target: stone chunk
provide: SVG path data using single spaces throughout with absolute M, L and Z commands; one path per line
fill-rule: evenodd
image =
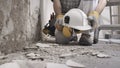
M 45 59 L 39 55 L 41 54 L 33 53 L 29 53 L 25 55 L 27 56 L 26 57 L 33 60 L 39 59 L 43 61 Z
M 86 67 L 82 64 L 75 62 L 71 60 L 68 60 L 66 63 L 66 65 L 71 67 L 74 68 L 84 68 Z
M 27 46 L 22 49 L 27 50 L 37 50 L 39 48 L 36 46 L 28 46 L 30 47 Z
M 110 58 L 110 56 L 105 54 L 100 53 L 96 55 L 98 56 L 96 57 L 101 58 Z
M 70 53 L 66 54 L 62 54 L 61 53 L 60 58 L 63 58 L 73 56 L 77 55 L 77 53 Z
M 0 60 L 3 60 L 9 58 L 6 56 L 0 56 Z
M 51 46 L 49 44 L 37 43 L 36 46 L 40 48 L 42 47 L 43 48 L 49 48 Z
M 47 67 L 45 68 L 72 68 L 67 66 L 68 65 L 63 64 L 51 63 L 47 63 Z
M 20 60 L 14 60 L 14 61 L 0 65 L 0 68 L 46 68 L 46 64 L 47 63 L 38 61 L 34 61 Z
M 96 56 L 100 53 L 98 52 L 92 52 L 91 54 L 92 56 Z

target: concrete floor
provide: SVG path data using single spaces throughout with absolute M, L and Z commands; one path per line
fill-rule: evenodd
M 0 59 L 0 63 L 2 64 L 7 62 L 11 62 L 10 61 L 15 59 L 28 60 L 32 60 L 27 57 L 24 55 L 31 53 L 36 53 L 40 55 L 42 59 L 43 60 L 39 59 L 37 59 L 35 60 L 49 62 L 60 63 L 64 64 L 66 61 L 70 59 L 74 61 L 82 64 L 86 66 L 86 68 L 120 68 L 120 45 L 118 44 L 109 44 L 101 43 L 95 44 L 92 46 L 84 46 L 69 44 L 71 45 L 60 45 L 52 43 L 41 43 L 44 44 L 49 45 L 51 46 L 46 48 L 44 47 L 43 47 L 35 49 L 34 47 L 29 49 L 29 48 L 24 50 L 20 52 L 15 53 L 6 55 L 8 57 L 5 59 Z M 112 58 L 99 58 L 95 56 L 92 56 L 90 53 L 93 52 L 98 52 L 106 54 L 110 56 Z M 63 54 L 71 54 L 71 56 L 67 56 L 62 58 L 60 56 Z M 36 45 L 31 45 L 34 46 Z
M 106 54 L 111 56 L 111 58 L 98 58 L 94 56 L 86 55 L 83 56 L 81 55 L 73 60 L 77 60 L 75 61 L 80 62 L 86 65 L 87 67 L 88 68 L 120 68 L 120 59 L 119 61 L 120 57 L 120 45 L 108 44 L 99 44 L 95 45 L 91 47 L 90 46 L 91 50 L 99 51 L 100 53 L 100 51 Z

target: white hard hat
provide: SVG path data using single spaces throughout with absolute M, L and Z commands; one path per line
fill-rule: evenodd
M 79 30 L 83 30 L 84 31 L 92 29 L 91 28 L 90 24 L 89 26 L 88 24 L 87 15 L 82 11 L 79 9 L 75 8 L 70 10 L 64 15 L 63 21 L 63 25 L 66 26 Z

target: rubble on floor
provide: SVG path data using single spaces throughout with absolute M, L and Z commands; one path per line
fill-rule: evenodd
M 99 58 L 110 58 L 110 55 L 104 54 L 102 52 L 94 51 L 84 51 L 83 50 L 82 55 L 88 55 L 95 56 Z
M 52 63 L 47 63 L 47 67 L 45 68 L 70 68 L 72 67 L 68 67 L 68 66 L 64 64 Z
M 44 58 L 42 57 L 40 56 L 42 55 L 35 53 L 29 53 L 24 55 L 29 59 L 34 60 L 42 60 L 43 62 Z
M 96 55 L 98 56 L 96 57 L 101 58 L 110 58 L 110 56 L 106 54 L 100 53 Z
M 85 68 L 85 66 L 81 64 L 75 62 L 71 60 L 68 60 L 66 63 L 66 64 L 55 63 L 49 62 L 38 61 L 24 60 L 12 60 L 12 62 L 10 62 L 0 65 L 0 68 Z
M 43 48 L 47 48 L 52 47 L 48 44 L 38 43 L 35 45 L 40 48 L 43 47 Z
M 46 63 L 44 62 L 37 61 L 33 61 L 19 60 L 14 60 L 11 62 L 0 65 L 0 68 L 45 68 L 46 67 Z
M 75 62 L 71 60 L 67 60 L 66 65 L 73 68 L 85 68 L 85 65 Z
M 22 49 L 24 50 L 38 50 L 38 47 L 34 45 L 30 46 L 27 46 Z
M 0 60 L 3 60 L 9 58 L 6 56 L 0 56 Z
M 75 56 L 78 54 L 76 53 L 65 53 L 67 54 L 62 54 L 58 57 L 63 58 L 68 57 Z
M 40 45 L 45 44 L 43 45 L 47 45 L 47 48 L 46 46 L 44 47 L 40 47 L 38 48 L 37 46 L 37 49 L 35 44 L 33 47 L 26 47 L 26 50 L 25 50 L 21 52 L 5 55 L 0 55 L 1 59 L 0 60 L 0 64 L 1 64 L 5 63 L 3 64 L 9 63 L 13 60 L 22 60 L 33 61 L 46 62 L 46 64 L 47 68 L 55 68 L 59 66 L 63 68 L 84 68 L 84 67 L 88 68 L 89 66 L 89 65 L 93 65 L 98 63 L 103 64 L 104 64 L 105 61 L 107 63 L 106 61 L 110 61 L 115 58 L 119 58 L 119 53 L 116 55 L 116 53 L 114 53 L 114 52 L 115 50 L 120 51 L 120 48 L 117 48 L 120 46 L 111 46 L 113 45 L 108 46 L 104 47 L 106 46 L 100 47 L 102 46 L 96 46 L 88 47 L 74 45 L 74 46 L 59 45 L 58 47 L 58 44 L 54 44 L 50 43 L 51 44 L 45 43 L 39 43 Z M 113 49 L 114 50 L 113 52 L 112 54 L 111 55 L 109 51 L 106 51 L 106 49 L 111 50 Z M 115 55 L 113 57 L 113 53 Z M 102 59 L 103 57 L 104 59 L 104 60 Z M 114 63 L 116 62 L 114 61 L 113 61 Z M 95 67 L 93 66 L 94 67 L 90 67 L 91 68 Z M 104 62 L 102 62 L 103 60 Z M 107 59 L 108 58 L 110 59 Z

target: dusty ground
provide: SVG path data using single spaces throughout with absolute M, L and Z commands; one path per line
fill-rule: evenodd
M 5 58 L 0 59 L 0 64 L 6 63 L 7 62 L 11 62 L 9 61 L 17 59 L 28 60 L 34 60 L 32 61 L 36 60 L 41 61 L 51 62 L 60 63 L 64 63 L 68 60 L 70 59 L 76 61 L 76 62 L 84 64 L 86 67 L 87 68 L 120 68 L 120 45 L 118 44 L 102 44 L 104 43 L 100 44 L 101 43 L 97 44 L 96 44 L 92 46 L 82 46 L 70 44 L 71 45 L 60 45 L 52 43 L 41 43 L 45 45 L 51 45 L 47 47 L 40 47 L 42 48 L 36 47 L 35 43 L 33 46 L 32 44 L 32 48 L 26 48 L 21 52 L 14 53 L 6 55 L 5 54 Z M 92 57 L 91 52 L 97 52 L 106 54 L 110 56 L 110 58 L 98 58 L 97 56 L 93 56 Z M 34 53 L 39 55 L 39 57 L 33 59 L 32 57 L 32 59 L 25 56 L 30 53 Z M 70 54 L 67 56 L 63 56 L 61 57 L 62 54 Z

